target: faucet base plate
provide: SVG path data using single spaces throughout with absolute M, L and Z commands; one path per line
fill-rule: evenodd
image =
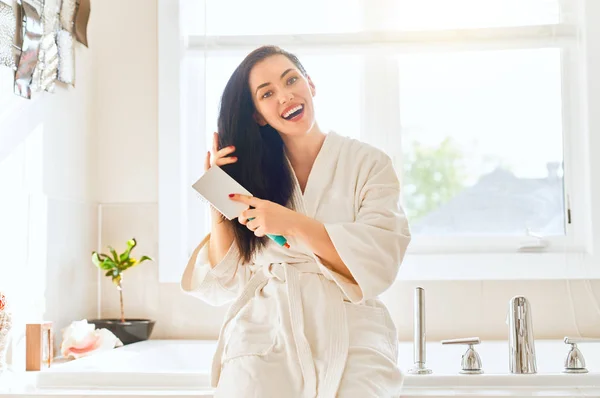
M 424 364 L 420 363 L 415 363 L 415 365 L 411 368 L 408 371 L 409 374 L 418 375 L 431 374 L 433 370 L 424 367 Z
M 479 370 L 462 370 L 458 373 L 463 374 L 482 374 L 485 372 L 481 369 L 477 369 Z
M 588 373 L 588 370 L 585 368 L 565 368 L 562 373 L 577 374 Z

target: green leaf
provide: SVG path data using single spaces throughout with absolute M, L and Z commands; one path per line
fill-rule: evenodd
M 151 257 L 147 256 L 143 255 L 139 261 L 139 263 L 141 263 L 147 260 L 152 261 L 154 260 Z
M 115 263 L 119 263 L 119 256 L 115 250 L 115 249 L 110 246 L 108 246 L 108 247 L 110 251 L 113 256 L 113 259 Z
M 122 262 L 126 261 L 129 257 L 132 249 L 137 245 L 135 238 L 133 238 L 127 241 L 127 249 L 122 253 L 120 257 L 120 261 Z
M 126 262 L 122 264 L 122 269 L 125 270 L 126 270 L 138 264 L 138 263 L 137 259 L 133 258 L 129 258 Z
M 104 270 L 110 270 L 117 267 L 113 260 L 112 259 L 107 257 L 107 258 L 103 259 L 105 260 L 100 264 L 100 268 Z
M 126 270 L 129 266 L 130 259 L 128 259 L 128 260 L 120 262 L 119 267 L 119 269 L 121 272 Z
M 106 272 L 105 276 L 110 277 L 115 277 L 119 275 L 120 271 L 118 269 L 114 268 Z
M 94 251 L 93 253 L 92 251 L 92 261 L 95 266 L 100 268 L 100 265 L 102 261 L 99 256 L 98 253 Z
M 154 261 L 150 256 L 142 256 L 139 261 L 135 257 L 130 257 L 132 249 L 137 246 L 137 242 L 134 238 L 127 241 L 127 249 L 119 256 L 117 252 L 110 246 L 108 247 L 112 255 L 112 257 L 105 254 L 94 252 L 92 254 L 92 262 L 99 268 L 106 271 L 105 276 L 112 277 L 114 283 L 118 286 L 122 279 L 122 272 L 145 261 Z
M 101 269 L 106 270 L 114 268 L 114 261 L 109 257 L 105 255 L 96 253 L 97 252 L 93 252 L 92 257 L 92 262 L 93 262 L 95 266 Z

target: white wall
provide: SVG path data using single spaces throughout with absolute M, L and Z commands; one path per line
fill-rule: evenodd
M 34 202 L 41 213 L 36 218 L 29 250 L 30 262 L 15 273 L 18 284 L 10 287 L 17 289 L 16 315 L 21 322 L 35 322 L 42 319 L 54 321 L 55 344 L 59 344 L 62 329 L 72 321 L 95 316 L 97 309 L 97 273 L 90 260 L 91 251 L 97 248 L 97 207 L 94 181 L 90 178 L 96 175 L 96 156 L 93 112 L 94 70 L 92 51 L 78 44 L 76 52 L 76 88 L 57 87 L 55 93 L 34 93 L 33 99 L 11 98 L 9 102 L 14 107 L 0 118 L 0 159 L 35 131 L 41 131 L 42 147 L 38 154 L 42 156 L 42 179 L 36 189 Z M 0 75 L 1 87 L 10 89 L 13 77 L 10 70 L 3 68 Z M 23 339 L 12 356 L 16 366 L 24 366 Z M 0 282 L 14 265 L 0 262 Z M 19 324 L 16 337 L 24 331 L 23 324 Z M 96 44 L 96 37 L 90 36 L 91 48 Z
M 157 23 L 156 0 L 104 0 L 95 3 L 96 29 L 103 29 L 96 44 L 98 102 L 96 108 L 98 120 L 98 179 L 99 199 L 103 203 L 101 240 L 103 247 L 110 244 L 122 249 L 126 239 L 135 236 L 139 242 L 138 254 L 156 256 L 158 251 L 157 184 L 158 155 L 157 150 Z M 506 316 L 510 298 L 518 294 L 525 294 L 532 302 L 535 335 L 539 338 L 561 338 L 566 335 L 600 336 L 600 311 L 592 294 L 600 295 L 600 281 L 580 281 L 555 280 L 551 281 L 451 281 L 397 282 L 384 297 L 393 312 L 401 340 L 412 340 L 412 298 L 414 286 L 423 286 L 426 290 L 428 338 L 433 340 L 477 335 L 483 339 L 505 339 L 507 335 Z M 127 317 L 148 317 L 158 320 L 153 338 L 216 338 L 226 308 L 213 308 L 182 294 L 177 284 L 158 284 L 157 263 L 147 263 L 129 271 L 125 278 L 125 303 Z M 102 281 L 102 316 L 118 317 L 118 295 L 107 279 Z M 600 89 L 590 94 L 590 99 L 596 104 Z M 128 62 L 127 68 L 115 68 L 118 61 Z M 600 41 L 600 32 L 592 32 L 596 36 Z

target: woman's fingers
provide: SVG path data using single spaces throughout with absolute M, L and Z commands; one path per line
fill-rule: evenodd
M 228 146 L 219 150 L 218 147 L 218 133 L 214 131 L 213 135 L 212 160 L 212 164 L 219 166 L 222 166 L 228 164 L 234 163 L 237 161 L 237 157 L 229 157 L 228 155 L 232 154 L 235 150 L 235 146 Z M 209 169 L 211 163 L 209 159 Z M 208 170 L 208 168 L 205 169 Z
M 264 236 L 265 234 L 263 226 L 261 226 L 256 220 L 252 220 L 247 222 L 246 227 L 250 230 L 254 232 L 255 236 L 260 237 Z
M 228 146 L 216 152 L 216 157 L 219 158 L 224 157 L 234 152 L 235 151 L 235 147 L 232 145 L 230 146 Z
M 222 165 L 234 163 L 237 161 L 237 157 L 230 157 L 226 155 L 229 155 L 235 151 L 235 147 L 233 146 L 228 146 L 216 152 L 215 160 L 215 164 L 218 166 L 222 166 Z
M 251 218 L 245 214 L 247 212 L 245 211 L 239 214 L 241 215 L 238 216 L 238 220 L 242 225 L 246 225 L 248 221 L 248 218 Z
M 254 231 L 260 226 L 258 222 L 255 220 L 250 220 L 252 221 L 247 221 L 246 226 L 246 227 L 252 231 Z
M 214 132 L 213 135 L 213 146 L 212 151 L 215 156 L 218 151 L 218 136 L 217 132 Z
M 223 158 L 217 158 L 216 162 L 214 163 L 218 166 L 222 166 L 226 164 L 229 164 L 234 163 L 237 161 L 237 157 L 225 157 Z
M 252 222 L 255 218 L 257 216 L 256 211 L 255 209 L 248 209 L 244 211 L 238 216 L 238 220 L 242 225 L 247 225 L 248 222 Z
M 211 152 L 209 151 L 208 150 L 205 160 L 204 170 L 207 171 L 211 166 Z

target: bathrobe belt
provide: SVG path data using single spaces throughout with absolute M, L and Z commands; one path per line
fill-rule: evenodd
M 221 329 L 216 352 L 213 359 L 211 383 L 213 387 L 217 386 L 220 375 L 224 346 L 223 335 L 227 325 L 254 296 L 256 291 L 262 289 L 271 278 L 286 283 L 292 332 L 304 382 L 305 397 L 317 397 L 317 378 L 311 348 L 304 332 L 304 317 L 299 274 L 304 273 L 323 274 L 315 262 L 304 262 L 302 263 L 274 263 L 258 267 L 254 265 L 256 272 L 247 283 L 237 300 L 232 304 L 227 313 Z M 321 381 L 318 390 L 318 398 L 335 398 L 345 366 L 348 350 L 349 340 L 343 294 L 332 281 L 325 281 L 321 284 L 325 290 L 327 299 L 326 307 L 326 314 L 323 324 L 327 324 L 328 338 L 325 375 Z

